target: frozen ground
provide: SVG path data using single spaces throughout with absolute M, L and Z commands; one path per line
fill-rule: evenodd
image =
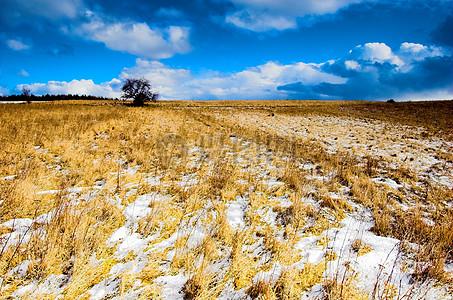
M 314 140 L 320 143 L 330 153 L 336 153 L 340 151 L 346 151 L 352 154 L 362 157 L 370 155 L 393 168 L 404 166 L 417 173 L 421 178 L 434 181 L 449 188 L 453 188 L 453 162 L 445 159 L 443 154 L 451 154 L 453 150 L 453 143 L 430 135 L 424 135 L 425 129 L 421 127 L 404 126 L 396 124 L 391 124 L 376 120 L 325 116 L 300 116 L 277 114 L 271 117 L 266 113 L 236 112 L 235 117 L 236 121 L 246 127 L 258 128 L 267 132 L 273 132 L 283 136 L 303 138 L 307 140 Z M 223 120 L 228 120 L 231 116 L 221 113 L 217 113 L 216 117 Z

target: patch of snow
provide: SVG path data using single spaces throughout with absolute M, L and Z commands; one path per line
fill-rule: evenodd
M 264 182 L 267 185 L 268 189 L 273 189 L 284 185 L 284 183 L 275 178 L 271 178 Z
M 318 246 L 317 243 L 319 239 L 319 237 L 311 236 L 310 237 L 306 237 L 301 239 L 301 240 L 296 243 L 295 248 L 301 251 L 302 259 L 302 261 L 308 263 L 313 264 L 317 264 L 321 262 L 324 256 L 325 252 L 324 248 L 322 246 Z
M 223 290 L 217 299 L 218 300 L 240 300 L 249 299 L 245 292 L 245 289 L 237 290 L 235 290 L 234 286 L 230 281 Z
M 273 197 L 269 200 L 275 201 L 278 201 L 280 206 L 285 208 L 289 207 L 294 204 L 293 203 L 288 195 L 285 195 L 277 197 Z
M 99 189 L 105 188 L 104 187 L 106 183 L 106 180 L 104 179 L 100 180 L 99 180 L 95 182 L 94 187 L 94 188 Z
M 34 150 L 36 150 L 36 152 L 43 153 L 43 154 L 47 154 L 49 152 L 48 149 L 46 149 L 38 145 L 36 146 L 34 146 Z
M 21 278 L 25 276 L 27 274 L 28 268 L 31 262 L 30 260 L 24 260 L 18 265 L 9 271 L 8 274 L 10 276 L 17 276 Z
M 311 196 L 306 197 L 302 197 L 301 200 L 304 203 L 311 205 L 317 209 L 321 208 L 320 207 L 320 202 L 316 200 L 310 195 Z
M 160 242 L 155 244 L 152 249 L 154 250 L 163 251 L 169 247 L 170 247 L 175 244 L 176 241 L 178 237 L 178 232 L 176 231 L 168 238 Z
M 19 229 L 23 230 L 29 229 L 32 225 L 34 221 L 33 219 L 27 218 L 16 218 L 7 221 L 1 224 L 2 226 L 7 227 L 13 229 Z
M 0 237 L 0 246 L 6 249 L 11 246 L 14 245 L 27 243 L 30 239 L 33 233 L 37 232 L 37 230 L 33 228 L 33 224 L 42 224 L 50 222 L 52 217 L 53 211 L 49 212 L 50 213 L 40 215 L 34 219 L 28 218 L 18 218 L 9 220 L 1 224 L 0 225 L 4 227 L 11 228 L 12 232 L 4 234 Z
M 400 189 L 398 188 L 404 187 L 400 184 L 399 184 L 395 181 L 389 178 L 388 178 L 376 177 L 378 178 L 373 178 L 372 181 L 376 183 L 385 185 L 396 190 Z
M 110 296 L 114 295 L 117 291 L 119 287 L 119 279 L 117 278 L 108 278 L 95 285 L 89 290 L 90 298 L 92 300 L 99 300 L 108 298 Z
M 276 223 L 276 219 L 278 214 L 276 212 L 275 213 L 271 207 L 265 207 L 257 210 L 258 215 L 262 216 L 261 217 L 262 221 L 266 223 L 272 227 L 275 227 Z
M 4 234 L 0 237 L 0 247 L 7 249 L 11 246 L 19 244 L 27 243 L 30 239 L 32 234 L 32 228 L 33 220 L 26 218 L 20 218 L 16 219 L 9 220 L 0 225 L 7 227 L 13 230 L 12 232 Z
M 155 278 L 154 282 L 162 286 L 161 297 L 165 300 L 184 300 L 184 295 L 182 289 L 188 278 L 182 274 L 171 276 L 162 276 Z
M 38 282 L 34 281 L 24 286 L 21 286 L 15 290 L 12 294 L 13 299 L 14 298 L 18 298 L 20 299 L 27 295 L 31 294 L 37 287 L 37 283 Z
M 123 273 L 128 272 L 132 274 L 137 274 L 141 272 L 145 267 L 148 261 L 147 256 L 146 254 L 142 253 L 140 253 L 133 261 L 129 261 L 125 263 L 118 263 L 113 266 L 112 267 L 109 274 L 114 277 L 115 277 Z
M 60 275 L 51 274 L 46 278 L 44 282 L 40 283 L 34 294 L 51 294 L 56 295 L 62 292 L 69 278 L 67 275 L 60 274 Z
M 122 202 L 120 197 L 118 195 L 114 195 L 114 197 L 113 198 L 109 197 L 107 199 L 108 202 L 113 205 L 121 209 L 123 208 Z
M 61 190 L 43 190 L 45 191 L 40 191 L 35 194 L 39 195 L 53 195 L 57 194 L 61 192 Z
M 184 187 L 191 187 L 197 184 L 198 184 L 198 179 L 196 178 L 196 174 L 187 174 L 182 176 L 182 180 L 179 182 L 178 183 L 179 186 Z
M 144 251 L 150 241 L 156 238 L 158 236 L 154 235 L 145 238 L 140 234 L 136 232 L 138 228 L 138 222 L 143 218 L 147 216 L 151 211 L 149 204 L 154 201 L 157 202 L 172 199 L 168 196 L 153 192 L 153 193 L 141 195 L 132 203 L 131 203 L 125 208 L 123 213 L 126 218 L 126 223 L 115 231 L 112 234 L 107 241 L 108 245 L 112 246 L 118 243 L 117 249 L 115 253 L 115 256 L 121 259 L 125 257 L 131 251 L 138 255 Z
M 0 101 L 0 104 L 24 104 L 28 102 L 25 101 Z
M 49 212 L 41 215 L 35 218 L 37 219 L 33 220 L 37 223 L 42 224 L 46 224 L 50 222 L 53 216 L 54 212 L 54 210 L 53 210 Z
M 422 217 L 422 221 L 427 225 L 430 226 L 434 226 L 435 224 L 435 222 L 431 219 L 426 217 Z
M 67 191 L 70 193 L 79 194 L 84 191 L 82 190 L 85 188 L 76 186 L 74 187 L 69 188 L 65 191 Z
M 277 281 L 281 275 L 283 268 L 279 263 L 275 263 L 269 271 L 262 271 L 257 273 L 253 279 L 253 282 L 256 283 L 260 281 L 271 283 L 273 283 Z
M 121 259 L 125 257 L 128 253 L 132 251 L 136 254 L 142 252 L 149 242 L 138 233 L 132 233 L 132 234 L 125 237 L 122 242 L 118 245 L 115 255 L 116 256 Z
M 17 176 L 18 175 L 11 175 L 3 177 L 1 179 L 6 181 L 10 181 L 14 180 Z
M 148 185 L 153 186 L 159 186 L 161 184 L 160 177 L 156 176 L 151 176 L 144 179 L 144 180 Z
M 330 241 L 327 248 L 335 252 L 338 257 L 334 260 L 328 262 L 327 269 L 325 275 L 330 278 L 337 278 L 339 281 L 345 272 L 345 265 L 349 265 L 357 274 L 357 286 L 358 288 L 371 294 L 376 287 L 378 295 L 382 294 L 385 284 L 390 283 L 397 287 L 401 295 L 408 293 L 416 298 L 428 292 L 433 295 L 438 295 L 431 299 L 443 298 L 443 292 L 431 285 L 414 287 L 414 284 L 410 274 L 403 270 L 403 253 L 399 250 L 400 240 L 392 238 L 379 236 L 369 231 L 374 223 L 366 216 L 362 221 L 352 216 L 348 216 L 341 223 L 342 227 L 339 229 L 329 229 L 326 233 Z M 356 239 L 360 239 L 364 244 L 369 245 L 372 250 L 364 255 L 358 256 L 351 250 L 351 245 Z
M 130 189 L 125 193 L 125 197 L 126 199 L 134 195 L 138 192 L 138 189 L 136 188 L 132 188 Z
M 446 263 L 444 266 L 444 271 L 448 273 L 453 273 L 453 263 Z
M 438 184 L 442 185 L 450 189 L 453 189 L 453 178 L 449 176 L 443 175 L 445 176 L 438 176 L 431 174 L 429 174 L 430 179 L 434 181 Z
M 322 284 L 316 284 L 308 291 L 302 294 L 301 299 L 323 299 L 322 295 L 324 290 Z
M 241 196 L 237 196 L 235 201 L 234 202 L 230 202 L 227 206 L 227 210 L 226 215 L 229 223 L 232 228 L 238 230 L 236 229 L 241 229 L 245 228 L 244 214 L 247 207 L 247 200 Z
M 136 174 L 140 168 L 140 165 L 136 165 L 132 167 L 128 167 L 126 170 L 126 172 L 127 174 L 132 176 Z
M 135 201 L 127 206 L 124 212 L 124 214 L 129 222 L 135 223 L 150 213 L 151 209 L 148 205 L 152 202 L 157 202 L 166 201 L 170 199 L 170 197 L 157 193 L 153 192 L 153 193 L 141 195 L 137 197 L 136 201 Z
M 203 227 L 204 226 L 195 226 L 195 228 L 189 233 L 189 237 L 187 241 L 187 246 L 190 250 L 191 249 L 198 247 L 203 241 L 206 235 L 205 231 Z
M 131 229 L 125 226 L 122 226 L 116 230 L 110 237 L 107 241 L 107 243 L 111 246 L 112 246 L 116 243 L 124 239 L 131 234 Z
M 310 162 L 306 162 L 301 164 L 300 163 L 300 168 L 306 171 L 308 171 L 313 169 L 317 166 Z

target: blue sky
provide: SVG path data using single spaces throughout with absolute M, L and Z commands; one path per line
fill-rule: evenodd
M 119 1 L 97 0 L 3 0 L 0 15 L 0 94 L 18 93 L 24 85 L 37 94 L 54 93 L 75 93 L 117 97 L 122 83 L 127 77 L 146 77 L 165 99 L 383 99 L 394 98 L 400 100 L 453 99 L 453 0 L 325 0 L 207 0 L 177 1 L 139 0 Z

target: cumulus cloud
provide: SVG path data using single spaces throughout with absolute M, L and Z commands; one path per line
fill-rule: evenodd
M 400 56 L 407 60 L 416 60 L 420 61 L 425 59 L 429 57 L 445 56 L 448 52 L 440 47 L 434 46 L 426 46 L 421 44 L 404 42 L 400 47 Z
M 167 58 L 179 53 L 185 53 L 190 50 L 189 35 L 189 29 L 185 27 L 175 26 L 171 26 L 164 29 L 156 28 L 151 28 L 145 23 L 129 23 L 119 22 L 109 23 L 105 22 L 99 18 L 95 18 L 90 22 L 82 24 L 77 30 L 79 34 L 95 41 L 101 42 L 109 48 L 113 50 L 121 51 L 136 55 L 141 57 L 157 59 Z
M 361 66 L 360 65 L 357 61 L 353 60 L 347 60 L 345 61 L 344 62 L 345 68 L 348 70 L 359 70 Z
M 303 1 L 297 0 L 282 0 L 278 1 L 270 0 L 230 0 L 238 9 L 234 12 L 226 16 L 226 22 L 242 28 L 257 32 L 271 30 L 283 30 L 297 27 L 297 19 L 301 17 L 321 15 L 334 13 L 340 9 L 348 6 L 352 4 L 361 2 L 365 0 L 327 0 L 323 1 L 315 0 L 307 0 Z
M 17 51 L 21 51 L 29 49 L 31 46 L 19 40 L 15 39 L 10 39 L 6 41 L 6 45 L 11 49 Z
M 400 66 L 403 64 L 402 60 L 396 55 L 393 52 L 391 48 L 384 43 L 378 43 L 375 42 L 371 43 L 367 43 L 363 45 L 359 45 L 349 52 L 353 56 L 363 60 L 372 62 L 383 63 L 387 62 L 395 65 Z

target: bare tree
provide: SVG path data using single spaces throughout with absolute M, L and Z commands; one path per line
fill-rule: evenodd
M 127 79 L 122 88 L 122 93 L 123 91 L 122 98 L 125 99 L 133 99 L 133 104 L 136 106 L 143 106 L 145 102 L 150 101 L 156 102 L 159 96 L 158 92 L 153 94 L 151 85 L 149 81 L 143 78 L 138 79 Z
M 29 88 L 23 87 L 21 92 L 22 92 L 21 96 L 25 99 L 27 103 L 31 103 L 31 90 Z

